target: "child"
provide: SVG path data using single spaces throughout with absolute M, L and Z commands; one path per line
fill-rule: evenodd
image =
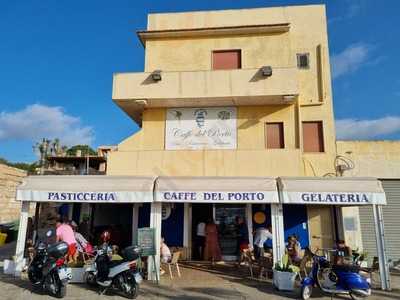
M 112 245 L 112 255 L 111 260 L 114 261 L 119 261 L 124 259 L 118 254 L 119 250 L 119 247 L 116 245 Z

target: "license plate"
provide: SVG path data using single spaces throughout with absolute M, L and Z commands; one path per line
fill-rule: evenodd
M 135 273 L 134 276 L 135 280 L 137 284 L 140 284 L 143 280 L 142 276 L 138 273 Z
M 62 268 L 58 270 L 58 273 L 60 280 L 68 279 L 68 280 L 72 279 L 72 273 L 71 268 Z

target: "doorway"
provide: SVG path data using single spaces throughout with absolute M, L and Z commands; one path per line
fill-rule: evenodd
M 242 204 L 243 205 L 225 204 L 214 204 L 214 215 L 215 221 L 218 226 L 219 232 L 219 239 L 221 250 L 223 260 L 236 260 L 238 253 L 238 246 L 236 226 L 236 217 L 240 216 L 246 221 L 246 206 Z
M 334 231 L 333 214 L 332 207 L 328 206 L 308 206 L 307 209 L 308 218 L 309 226 L 311 250 L 332 248 L 334 245 L 335 236 Z
M 191 236 L 193 237 L 192 242 L 192 259 L 199 260 L 203 260 L 203 258 L 199 251 L 199 250 L 200 245 L 202 246 L 204 251 L 204 245 L 199 244 L 203 242 L 202 241 L 198 239 L 197 232 L 197 225 L 202 222 L 207 224 L 207 220 L 214 218 L 213 217 L 213 204 L 203 203 L 205 204 L 192 204 L 192 234 Z

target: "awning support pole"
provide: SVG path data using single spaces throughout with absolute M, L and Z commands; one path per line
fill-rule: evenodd
M 18 236 L 16 248 L 15 259 L 15 276 L 20 276 L 22 269 L 23 271 L 24 263 L 24 256 L 25 246 L 26 236 L 27 230 L 28 218 L 30 203 L 26 201 L 23 201 L 21 207 L 21 211 L 19 225 Z
M 272 242 L 273 246 L 273 262 L 274 264 L 281 260 L 282 257 L 285 253 L 284 231 L 283 214 L 283 209 L 282 204 L 271 204 L 271 210 L 272 230 L 273 238 Z
M 156 280 L 158 283 L 160 276 L 160 254 L 161 236 L 162 214 L 162 202 L 153 202 L 151 204 L 150 223 L 150 227 L 155 229 L 155 247 L 156 253 L 154 261 L 149 256 L 148 263 L 148 280 Z
M 246 206 L 246 218 L 248 230 L 249 242 L 250 246 L 253 247 L 253 230 L 252 213 L 252 205 L 251 203 L 247 203 Z
M 191 204 L 189 203 L 184 203 L 184 217 L 183 238 L 183 247 L 185 248 L 186 254 L 186 259 L 191 259 L 191 246 L 190 248 L 191 242 L 191 237 L 192 221 L 191 216 L 192 218 L 191 209 Z
M 132 213 L 132 244 L 137 244 L 137 237 L 138 227 L 138 223 L 139 217 L 138 219 L 139 213 L 139 203 L 135 203 L 133 204 Z
M 386 252 L 383 217 L 382 208 L 380 205 L 373 205 L 373 210 L 375 226 L 376 242 L 377 246 L 377 250 L 379 262 L 379 269 L 381 281 L 381 286 L 382 290 L 391 290 L 390 283 L 390 279 L 389 266 L 387 261 Z

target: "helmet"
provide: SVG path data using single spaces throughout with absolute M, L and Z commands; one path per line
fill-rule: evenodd
M 100 237 L 103 242 L 108 242 L 111 238 L 111 234 L 108 230 L 104 230 L 106 231 L 103 231 Z

